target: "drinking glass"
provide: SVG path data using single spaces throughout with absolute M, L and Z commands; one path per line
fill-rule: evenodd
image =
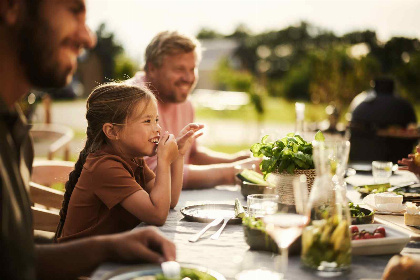
M 295 132 L 296 134 L 300 134 L 302 136 L 304 132 L 304 121 L 305 109 L 305 105 L 304 103 L 296 102 L 295 105 L 295 112 L 296 116 L 295 123 Z
M 273 214 L 277 212 L 278 206 L 279 196 L 275 194 L 253 194 L 247 196 L 248 215 L 251 217 L 257 218 L 261 218 L 267 215 Z
M 248 251 L 242 256 L 242 260 L 240 263 L 239 272 L 235 276 L 235 280 L 253 280 L 257 279 L 272 280 L 282 280 L 284 275 L 280 273 L 281 269 L 280 264 L 282 263 L 277 259 L 281 257 L 275 253 L 260 251 Z
M 389 178 L 391 177 L 393 164 L 392 162 L 374 161 L 372 163 L 372 173 L 374 178 L 375 184 L 380 184 L 389 183 Z
M 293 184 L 289 184 L 286 186 L 282 186 L 282 191 L 286 195 L 293 194 L 294 198 L 294 204 L 289 204 L 279 203 L 277 211 L 275 214 L 265 216 L 263 219 L 266 226 L 267 233 L 271 236 L 278 246 L 281 252 L 281 257 L 280 259 L 282 263 L 280 266 L 284 270 L 281 272 L 285 273 L 287 269 L 288 255 L 288 248 L 301 234 L 304 227 L 309 221 L 309 213 L 306 205 L 307 199 L 307 191 L 306 176 L 302 175 L 293 179 Z M 290 188 L 287 190 L 283 189 L 285 188 Z M 283 195 L 279 192 L 279 196 Z

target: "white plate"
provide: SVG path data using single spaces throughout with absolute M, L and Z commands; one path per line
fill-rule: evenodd
M 381 224 L 361 224 L 357 226 L 360 231 L 365 230 L 371 232 L 373 232 L 377 227 L 381 226 L 385 228 L 386 233 L 386 237 L 373 239 L 352 240 L 352 255 L 374 255 L 393 254 L 400 253 L 401 251 L 409 241 L 410 237 L 409 235 L 389 227 L 389 226 Z
M 161 269 L 160 265 L 152 264 L 144 264 L 142 265 L 135 265 L 122 267 L 115 270 L 111 272 L 107 273 L 100 278 L 100 280 L 130 280 L 136 277 L 147 276 L 153 276 L 162 273 L 162 269 Z M 191 264 L 182 264 L 181 262 L 181 267 L 194 269 L 206 273 L 204 274 L 210 278 L 208 279 L 221 280 L 226 280 L 226 278 L 221 274 L 213 270 L 203 267 Z

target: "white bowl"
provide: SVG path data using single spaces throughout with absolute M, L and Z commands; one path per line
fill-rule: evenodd
M 376 255 L 393 254 L 400 253 L 409 241 L 410 237 L 408 234 L 399 231 L 386 225 L 380 224 L 361 224 L 357 226 L 360 231 L 365 230 L 371 232 L 373 232 L 376 228 L 380 226 L 385 228 L 386 233 L 386 237 L 382 238 L 363 239 L 351 241 L 352 245 L 352 255 Z

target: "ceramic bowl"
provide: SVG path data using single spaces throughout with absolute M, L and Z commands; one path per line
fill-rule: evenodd
M 241 193 L 246 199 L 248 195 L 255 194 L 262 194 L 267 193 L 268 190 L 270 190 L 272 189 L 266 186 L 252 183 L 245 181 L 241 181 Z
M 370 224 L 374 222 L 374 214 L 368 216 L 372 211 L 368 209 L 364 208 L 360 208 L 360 210 L 366 215 L 362 217 L 351 217 L 351 223 L 352 225 L 363 224 Z
M 251 228 L 243 224 L 244 235 L 246 243 L 249 245 L 251 250 L 262 251 L 266 251 L 275 253 L 279 253 L 278 247 L 274 240 L 267 234 L 263 231 L 255 228 Z M 289 249 L 289 254 L 296 255 L 300 254 L 301 246 L 301 239 L 300 237 L 294 242 L 293 242 Z

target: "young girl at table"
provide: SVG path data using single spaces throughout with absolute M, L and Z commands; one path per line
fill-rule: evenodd
M 60 242 L 88 236 L 114 233 L 132 229 L 141 222 L 159 226 L 165 223 L 169 209 L 176 207 L 182 187 L 183 156 L 194 140 L 202 134 L 199 130 L 204 126 L 197 124 L 189 124 L 180 133 L 178 139 L 166 132 L 162 134 L 159 124 L 156 99 L 151 91 L 145 88 L 118 83 L 110 83 L 99 86 L 93 90 L 87 101 L 87 140 L 73 171 L 69 175 L 60 216 L 60 222 L 57 228 L 56 239 Z M 142 157 L 157 154 L 158 162 L 156 175 L 147 167 Z

